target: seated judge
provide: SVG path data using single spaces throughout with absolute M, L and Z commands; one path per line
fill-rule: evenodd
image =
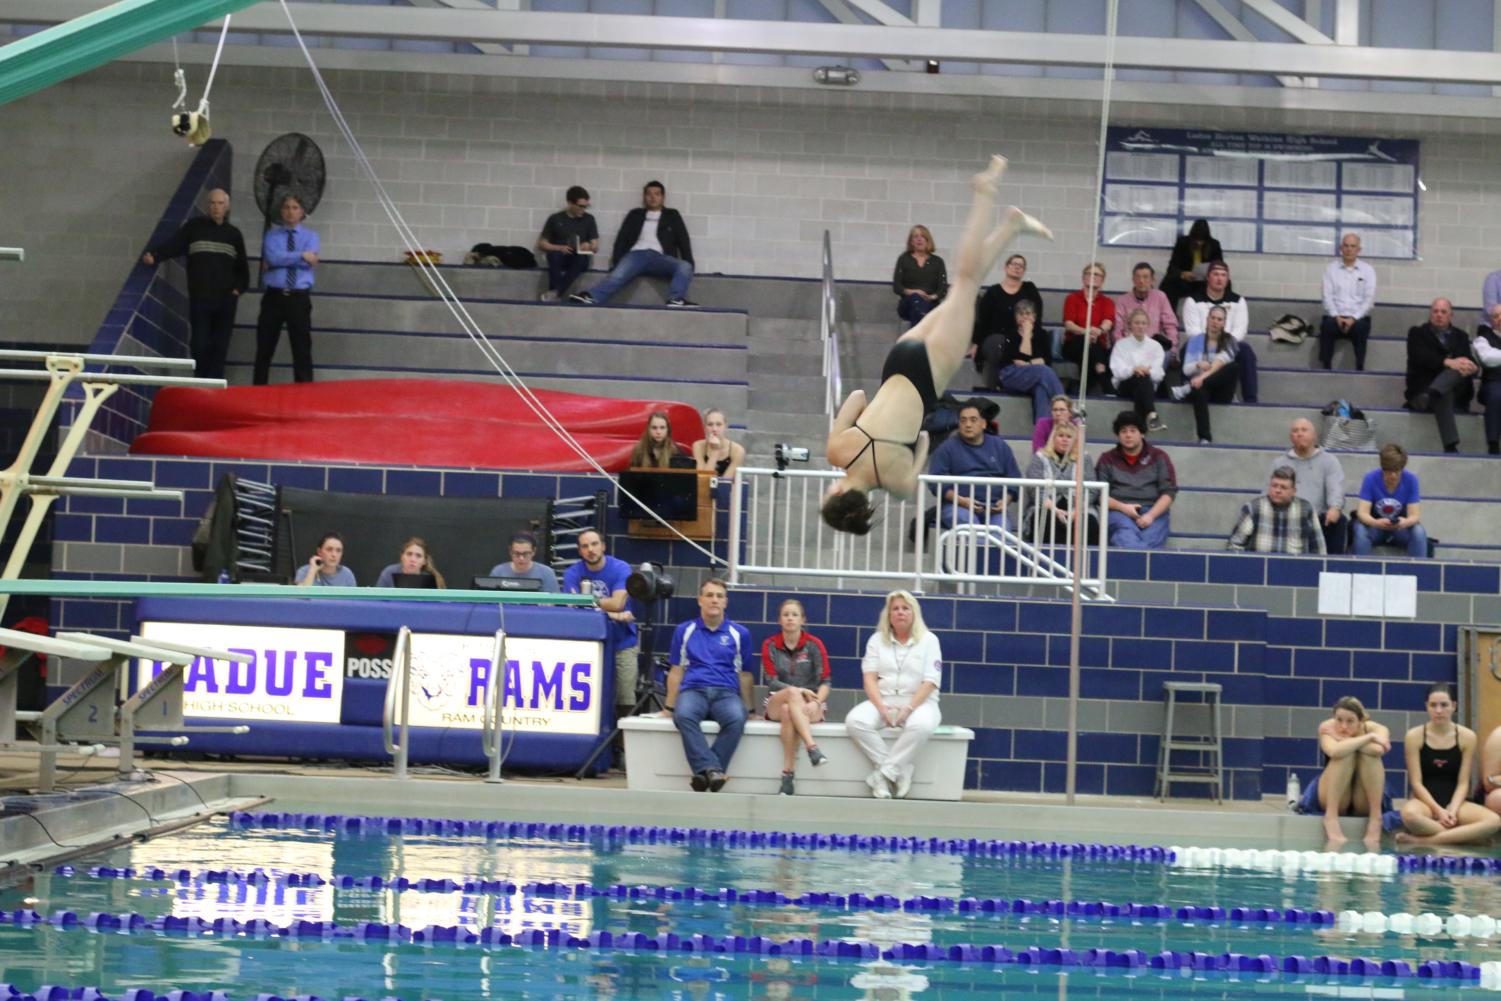
M 438 570 L 430 555 L 425 540 L 420 537 L 411 537 L 403 545 L 398 562 L 388 565 L 381 571 L 376 583 L 375 587 L 396 587 L 395 574 L 432 576 L 435 582 L 434 586 L 441 589 L 446 588 L 446 582 L 443 576 Z
M 510 562 L 498 564 L 490 570 L 490 576 L 529 579 L 541 581 L 540 590 L 551 593 L 561 593 L 556 574 L 551 567 L 534 562 L 537 546 L 536 536 L 528 532 L 517 532 L 511 537 L 509 545 Z

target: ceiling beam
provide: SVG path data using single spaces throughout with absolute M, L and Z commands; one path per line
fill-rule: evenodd
M 663 18 L 648 16 L 445 10 L 353 5 L 292 3 L 293 15 L 304 34 L 359 37 L 392 37 L 483 42 L 816 55 L 1099 68 L 1105 63 L 1105 39 L 1098 35 L 869 26 L 673 17 L 670 33 L 663 30 Z M 1489 52 L 1425 50 L 1122 36 L 1116 40 L 1114 61 L 1118 68 L 1199 71 L 1212 66 L 1216 72 L 1501 85 L 1501 55 Z M 46 23 L 59 18 L 46 12 L 76 8 L 78 0 L 7 0 L 0 8 L 0 20 Z M 235 16 L 236 30 L 271 32 L 287 30 L 279 5 L 263 4 Z M 1342 12 L 1349 0 L 1338 0 Z
M 1241 0 L 1243 6 L 1253 11 L 1280 29 L 1298 40 L 1307 44 L 1332 44 L 1333 40 L 1307 21 L 1297 16 L 1274 0 Z M 1315 8 L 1311 13 L 1315 15 L 1319 12 Z
M 1203 10 L 1228 34 L 1234 39 L 1245 42 L 1258 42 L 1257 37 L 1218 0 L 1196 0 L 1199 7 Z M 1275 78 L 1285 87 L 1299 87 L 1303 85 L 1302 79 L 1294 76 L 1282 75 Z

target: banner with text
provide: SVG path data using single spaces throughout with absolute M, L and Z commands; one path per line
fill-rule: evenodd
M 1361 235 L 1363 257 L 1411 259 L 1418 258 L 1419 141 L 1382 138 L 1132 127 L 1109 127 L 1102 192 L 1101 241 L 1105 246 L 1169 248 L 1195 219 L 1206 218 L 1225 252 L 1333 256 L 1345 231 Z

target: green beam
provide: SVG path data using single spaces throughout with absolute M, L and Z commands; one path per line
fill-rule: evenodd
M 259 0 L 124 0 L 0 47 L 0 106 L 119 58 L 124 55 L 254 5 Z

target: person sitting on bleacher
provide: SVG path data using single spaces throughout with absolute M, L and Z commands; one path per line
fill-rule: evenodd
M 1228 265 L 1221 260 L 1209 264 L 1205 287 L 1182 300 L 1182 337 L 1187 338 L 1205 332 L 1209 310 L 1215 306 L 1222 306 L 1226 312 L 1225 330 L 1237 341 L 1237 359 L 1242 402 L 1256 403 L 1259 395 L 1256 357 L 1247 337 L 1249 326 L 1249 301 L 1232 290 Z
M 1148 335 L 1162 345 L 1164 352 L 1173 353 L 1178 341 L 1179 325 L 1173 306 L 1162 291 L 1154 287 L 1155 271 L 1148 262 L 1139 262 L 1132 271 L 1132 288 L 1115 298 L 1115 309 L 1117 317 L 1128 317 L 1136 309 L 1144 310 L 1149 318 Z M 1126 331 L 1117 326 L 1114 337 L 1117 341 L 1126 335 Z
M 1409 556 L 1419 558 L 1428 557 L 1427 531 L 1421 523 L 1419 480 L 1414 474 L 1405 470 L 1408 459 L 1406 451 L 1399 444 L 1389 443 L 1380 450 L 1380 468 L 1367 473 L 1362 482 L 1354 525 L 1353 553 L 1357 555 L 1369 555 L 1374 545 L 1392 545 L 1405 547 Z
M 675 466 L 694 467 L 693 459 L 683 455 L 674 439 L 668 414 L 664 411 L 655 411 L 650 414 L 646 425 L 629 458 L 629 468 L 634 469 L 668 468 Z
M 1145 310 L 1137 308 L 1124 320 L 1128 335 L 1117 341 L 1111 351 L 1109 365 L 1113 386 L 1118 396 L 1133 401 L 1138 419 L 1151 433 L 1166 430 L 1166 425 L 1159 420 L 1155 404 L 1156 389 L 1165 376 L 1165 353 L 1160 343 L 1148 336 L 1150 320 Z
M 398 562 L 385 566 L 378 577 L 375 587 L 396 587 L 395 575 L 399 573 L 409 575 L 425 574 L 433 577 L 437 588 L 446 588 L 446 581 L 431 559 L 425 540 L 415 536 L 408 539 L 403 545 Z
M 917 599 L 904 589 L 888 593 L 877 627 L 868 640 L 861 666 L 867 699 L 850 710 L 845 719 L 848 734 L 874 767 L 865 780 L 875 798 L 906 798 L 913 782 L 916 756 L 940 724 L 939 691 L 941 685 L 942 652 L 938 637 L 925 626 Z M 897 727 L 901 732 L 889 751 L 878 730 Z
M 626 215 L 614 244 L 611 271 L 605 279 L 589 290 L 572 293 L 567 296 L 569 301 L 587 305 L 604 304 L 623 287 L 641 275 L 669 278 L 667 307 L 694 307 L 698 304 L 685 299 L 694 271 L 694 261 L 687 226 L 677 210 L 665 207 L 665 187 L 660 181 L 651 180 L 643 187 L 643 204 Z
M 1368 263 L 1359 260 L 1361 241 L 1357 234 L 1345 233 L 1340 242 L 1340 258 L 1327 264 L 1322 281 L 1322 299 L 1324 310 L 1319 333 L 1319 360 L 1325 370 L 1331 369 L 1336 340 L 1347 337 L 1353 344 L 1357 371 L 1364 371 L 1371 326 L 1371 315 L 1377 291 L 1377 280 L 1374 270 Z
M 1183 346 L 1180 363 L 1183 382 L 1172 390 L 1171 396 L 1177 400 L 1187 399 L 1193 407 L 1199 444 L 1213 443 L 1209 404 L 1232 404 L 1239 375 L 1238 357 L 1241 346 L 1225 329 L 1227 315 L 1223 306 L 1217 305 L 1210 308 L 1206 316 L 1204 332 L 1189 337 Z
M 1169 511 L 1178 490 L 1174 466 L 1168 455 L 1145 441 L 1140 420 L 1134 412 L 1128 410 L 1118 414 L 1112 425 L 1119 444 L 1101 456 L 1096 465 L 1096 476 L 1109 485 L 1108 516 L 1109 541 L 1112 546 L 1129 549 L 1158 549 L 1164 546 L 1170 531 Z
M 1272 460 L 1267 475 L 1280 466 L 1292 467 L 1296 475 L 1295 485 L 1297 496 L 1308 502 L 1319 516 L 1328 554 L 1343 554 L 1347 548 L 1349 525 L 1343 508 L 1345 493 L 1343 468 L 1336 457 L 1320 447 L 1312 420 L 1298 418 L 1292 422 L 1289 434 L 1291 448 Z
M 981 401 L 969 400 L 959 407 L 957 433 L 950 436 L 932 453 L 928 469 L 929 475 L 936 477 L 990 477 L 1020 479 L 1020 470 L 1008 443 L 996 435 L 988 433 Z M 944 528 L 971 523 L 1004 525 L 1006 520 L 1007 490 L 997 487 L 989 491 L 983 485 L 951 485 L 943 487 L 939 509 L 941 523 Z M 941 487 L 935 484 L 932 488 L 937 493 Z
M 1237 522 L 1229 537 L 1228 549 L 1264 553 L 1284 553 L 1293 555 L 1325 553 L 1325 541 L 1312 505 L 1296 495 L 1296 473 L 1290 466 L 1281 465 L 1272 472 L 1266 493 L 1243 505 Z
M 780 722 L 783 753 L 780 794 L 794 795 L 796 754 L 799 741 L 805 746 L 810 763 L 816 768 L 828 761 L 812 734 L 811 725 L 826 719 L 831 670 L 827 650 L 818 638 L 805 631 L 806 615 L 800 600 L 788 598 L 782 602 L 778 614 L 780 632 L 767 637 L 762 646 L 763 673 L 769 692 L 763 704 L 765 719 Z
M 743 446 L 729 438 L 727 432 L 727 422 L 724 412 L 717 408 L 710 408 L 703 413 L 705 437 L 693 443 L 692 453 L 697 469 L 701 472 L 709 472 L 722 479 L 733 478 L 737 469 L 744 463 L 746 453 Z
M 1060 351 L 1062 359 L 1082 367 L 1085 342 L 1090 341 L 1089 373 L 1079 372 L 1079 383 L 1092 391 L 1098 391 L 1108 380 L 1108 357 L 1111 346 L 1111 334 L 1117 323 L 1114 301 L 1102 293 L 1106 273 L 1104 266 L 1097 262 L 1092 262 L 1082 270 L 1080 289 L 1070 293 L 1065 300 L 1063 311 L 1064 327 Z
M 338 532 L 329 532 L 321 536 L 317 549 L 307 563 L 298 568 L 294 582 L 299 586 L 332 586 L 357 587 L 355 575 L 348 567 L 341 565 L 345 542 Z
M 729 779 L 729 765 L 743 733 L 751 708 L 740 679 L 745 656 L 754 654 L 748 629 L 726 618 L 727 588 L 723 581 L 711 577 L 700 586 L 698 594 L 699 615 L 690 621 L 679 623 L 674 632 L 669 657 L 670 669 L 665 713 L 671 715 L 680 734 L 692 775 L 689 786 L 695 791 L 719 792 Z M 711 717 L 721 728 L 712 746 L 705 740 L 701 722 Z
M 1461 329 L 1452 325 L 1453 308 L 1449 300 L 1437 297 L 1431 304 L 1429 322 L 1408 329 L 1405 392 L 1407 406 L 1415 412 L 1431 412 L 1435 418 L 1445 453 L 1458 453 L 1459 434 L 1454 417 L 1455 411 L 1467 412 L 1474 392 L 1473 379 L 1480 369 L 1472 358 L 1470 341 Z
M 1479 398 L 1485 409 L 1484 424 L 1488 454 L 1501 454 L 1501 303 L 1491 307 L 1488 313 L 1489 324 L 1478 327 L 1472 345 L 1475 356 L 1481 367 Z
M 1035 307 L 1029 300 L 1023 299 L 1016 304 L 1013 329 L 989 338 L 985 346 L 984 380 L 987 389 L 1002 388 L 1018 394 L 1031 394 L 1035 419 L 1041 419 L 1048 414 L 1050 399 L 1063 392 L 1062 382 L 1051 367 L 1051 334 L 1038 325 Z
M 534 562 L 537 545 L 536 536 L 529 532 L 518 532 L 511 536 L 509 543 L 510 562 L 498 564 L 491 569 L 490 576 L 539 580 L 541 592 L 560 593 L 560 588 L 555 571 L 549 566 Z

